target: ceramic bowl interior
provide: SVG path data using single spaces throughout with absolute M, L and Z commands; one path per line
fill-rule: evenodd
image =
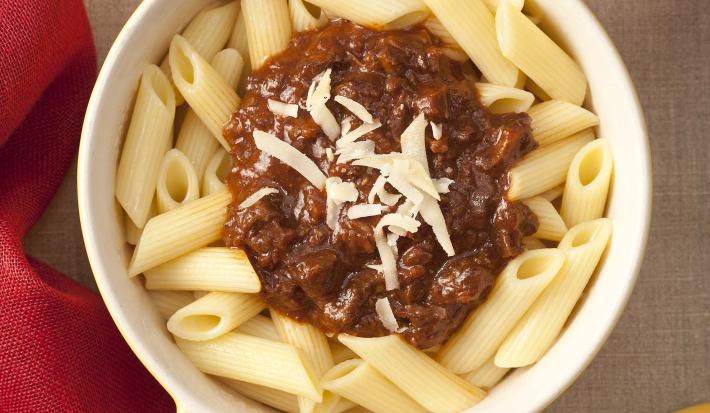
M 613 220 L 614 231 L 610 245 L 597 272 L 561 336 L 547 354 L 532 367 L 519 369 L 494 388 L 486 399 L 471 409 L 468 413 L 536 411 L 544 408 L 572 383 L 599 350 L 618 319 L 633 288 L 645 247 L 649 224 L 651 172 L 644 120 L 632 82 L 615 48 L 597 21 L 581 0 L 535 0 L 532 5 L 543 18 L 545 29 L 576 58 L 588 76 L 590 91 L 587 104 L 602 120 L 597 133 L 611 142 L 615 164 L 608 215 Z M 138 357 L 174 398 L 180 410 L 188 412 L 268 411 L 235 393 L 199 372 L 177 348 L 165 328 L 165 322 L 153 307 L 138 278 L 128 279 L 126 271 L 131 252 L 125 242 L 120 208 L 114 198 L 115 173 L 119 152 L 142 69 L 149 63 L 159 62 L 167 51 L 170 40 L 198 11 L 211 2 L 206 0 L 145 0 L 127 23 L 114 44 L 102 68 L 87 110 L 79 156 L 78 184 L 79 208 L 87 253 L 103 298 L 120 331 Z

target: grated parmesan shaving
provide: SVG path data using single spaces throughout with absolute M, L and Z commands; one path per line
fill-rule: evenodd
M 425 132 L 427 122 L 423 113 L 420 113 L 404 131 L 401 136 L 401 140 L 402 154 L 410 156 L 424 167 L 427 175 L 429 175 L 429 171 L 426 151 Z
M 420 204 L 423 199 L 422 193 L 409 182 L 409 172 L 408 163 L 403 160 L 394 160 L 392 170 L 386 180 L 401 194 L 415 204 Z
M 358 204 L 350 207 L 347 213 L 348 218 L 352 220 L 367 217 L 381 215 L 383 206 L 380 204 Z
M 376 245 L 382 264 L 386 290 L 391 290 L 399 288 L 399 283 L 397 275 L 397 271 L 395 254 L 388 241 L 383 229 L 378 226 L 373 230 Z
M 239 204 L 238 209 L 244 209 L 250 207 L 258 202 L 262 198 L 268 195 L 280 192 L 277 189 L 269 187 L 265 187 L 256 191 L 250 195 Z
M 379 273 L 383 273 L 383 268 L 382 264 L 368 264 L 365 266 L 376 271 Z
M 373 123 L 373 118 L 372 116 L 363 105 L 351 99 L 344 96 L 337 95 L 334 99 L 335 101 L 343 106 L 355 115 L 365 123 Z
M 437 124 L 432 121 L 430 124 L 432 131 L 432 135 L 435 140 L 440 140 L 443 135 L 443 128 L 442 124 Z
M 400 236 L 396 233 L 390 232 L 387 236 L 387 243 L 390 247 L 395 255 L 398 255 L 398 249 L 397 242 Z
M 384 173 L 394 168 L 396 162 L 401 171 L 401 175 L 405 177 L 410 183 L 438 200 L 440 199 L 439 194 L 428 173 L 420 162 L 418 162 L 411 157 L 397 152 L 393 152 L 388 154 L 379 154 L 369 157 L 360 159 L 353 162 L 353 165 L 370 167 L 378 169 Z
M 399 194 L 392 194 L 388 192 L 385 188 L 385 184 L 388 182 L 384 175 L 380 175 L 377 179 L 368 197 L 368 200 L 371 204 L 374 200 L 374 194 L 378 196 L 380 201 L 381 202 L 388 206 L 392 206 L 396 204 L 402 196 Z M 373 200 L 372 202 L 369 201 L 371 197 Z
M 335 118 L 325 104 L 321 105 L 315 106 L 309 110 L 309 112 L 315 123 L 319 125 L 328 138 L 333 142 L 340 134 L 340 126 Z
M 335 230 L 343 205 L 342 203 L 338 203 L 330 199 L 326 199 L 326 223 L 330 229 Z
M 365 157 L 371 156 L 375 154 L 375 142 L 368 140 L 360 142 L 355 142 L 348 145 L 347 146 L 336 151 L 336 155 L 337 154 L 341 155 L 338 158 L 337 163 L 344 163 Z
M 298 118 L 298 111 L 299 107 L 295 104 L 289 104 L 282 102 L 270 99 L 268 99 L 267 103 L 270 111 L 275 114 L 285 117 L 291 117 Z
M 343 182 L 341 178 L 337 177 L 330 177 L 326 179 L 326 190 L 327 198 L 332 200 L 337 203 L 350 202 L 356 201 L 358 196 L 358 191 L 354 183 L 350 182 Z
M 365 123 L 360 126 L 354 130 L 344 133 L 342 137 L 336 142 L 336 147 L 340 148 L 348 145 L 354 142 L 361 137 L 377 129 L 383 125 L 378 121 L 373 122 L 375 123 Z
M 441 209 L 435 199 L 425 194 L 419 211 L 426 223 L 431 226 L 437 240 L 449 257 L 455 255 L 455 253 Z
M 448 178 L 444 177 L 443 178 L 433 179 L 432 181 L 438 193 L 447 193 L 450 191 L 449 186 L 454 183 L 454 181 Z
M 417 215 L 419 211 L 419 205 L 417 205 L 408 200 L 407 200 L 399 206 L 396 211 L 397 213 L 407 215 L 413 218 L 415 218 Z
M 325 104 L 331 97 L 330 90 L 331 92 L 331 69 L 328 68 L 313 79 L 308 92 L 306 102 L 306 107 L 309 111 L 313 108 Z
M 384 327 L 391 332 L 395 332 L 399 330 L 399 327 L 396 318 L 393 313 L 390 303 L 387 297 L 376 299 L 375 309 L 378 316 Z
M 325 185 L 326 177 L 318 167 L 312 160 L 292 146 L 272 134 L 258 130 L 254 130 L 253 137 L 256 145 L 258 149 L 278 159 L 298 172 L 319 189 L 323 189 Z
M 328 147 L 326 148 L 325 149 L 326 157 L 329 162 L 333 162 L 335 160 L 335 156 L 333 151 L 332 148 Z
M 395 227 L 404 230 L 404 231 L 413 233 L 417 231 L 421 223 L 415 219 L 409 216 L 403 214 L 395 213 L 391 213 L 386 215 L 378 222 L 377 227 L 382 228 L 387 227 L 392 231 L 393 227 Z
M 353 117 L 349 116 L 346 116 L 341 122 L 341 135 L 345 135 L 351 130 Z

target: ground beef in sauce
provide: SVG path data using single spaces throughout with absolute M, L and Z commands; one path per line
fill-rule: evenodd
M 224 135 L 232 144 L 233 171 L 227 179 L 234 201 L 229 209 L 224 235 L 226 245 L 245 249 L 263 285 L 261 296 L 270 306 L 298 320 L 310 322 L 326 332 L 342 332 L 369 337 L 389 334 L 374 311 L 377 298 L 388 297 L 404 338 L 421 349 L 446 341 L 470 311 L 485 301 L 497 273 L 513 257 L 523 252 L 522 238 L 536 231 L 537 219 L 525 205 L 505 200 L 508 167 L 535 147 L 526 113 L 494 115 L 480 104 L 474 84 L 477 74 L 471 63 L 455 63 L 442 54 L 439 40 L 422 27 L 396 31 L 373 31 L 345 21 L 335 21 L 319 31 L 296 34 L 287 50 L 250 75 L 242 104 L 225 127 Z M 332 95 L 344 95 L 362 104 L 383 126 L 364 137 L 376 143 L 376 154 L 400 151 L 399 136 L 419 112 L 429 120 L 443 125 L 443 138 L 435 141 L 427 127 L 427 152 L 432 179 L 446 177 L 454 180 L 449 193 L 441 195 L 440 203 L 457 255 L 447 258 L 428 225 L 422 224 L 417 232 L 398 239 L 398 290 L 385 291 L 383 276 L 366 265 L 380 263 L 372 234 L 380 216 L 349 220 L 346 215 L 349 202 L 343 209 L 335 232 L 326 225 L 326 195 L 289 166 L 257 150 L 251 134 L 256 128 L 274 134 L 311 158 L 327 176 L 336 176 L 356 184 L 360 194 L 356 203 L 367 203 L 367 195 L 380 172 L 373 169 L 329 162 L 324 148 L 335 148 L 304 108 L 307 91 L 314 77 L 331 67 Z M 298 118 L 276 116 L 266 107 L 268 98 L 300 105 Z M 254 191 L 267 186 L 280 190 L 243 210 L 236 206 Z M 339 122 L 351 113 L 332 100 L 326 104 Z

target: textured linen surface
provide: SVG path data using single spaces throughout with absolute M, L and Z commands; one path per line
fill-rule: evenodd
M 172 401 L 142 366 L 121 337 L 97 294 L 24 254 L 21 241 L 28 228 L 33 225 L 53 196 L 76 152 L 83 115 L 96 73 L 96 56 L 85 9 L 80 0 L 0 0 L 0 412 L 71 412 L 146 411 L 157 412 L 173 410 Z M 51 244 L 60 249 L 64 240 L 55 237 Z
M 710 0 L 586 0 L 619 49 L 634 79 L 647 117 L 653 158 L 654 184 L 654 206 L 651 235 L 645 260 L 638 283 L 624 314 L 604 348 L 571 388 L 547 409 L 550 413 L 667 412 L 710 399 L 710 207 L 710 51 Z M 83 248 L 76 207 L 75 173 L 73 169 L 49 209 L 24 242 L 29 252 L 89 286 L 93 286 L 93 280 Z M 92 23 L 99 61 L 103 59 L 118 32 L 140 0 L 85 0 Z

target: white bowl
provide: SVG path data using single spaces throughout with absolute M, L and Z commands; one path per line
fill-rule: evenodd
M 87 109 L 78 161 L 78 194 L 81 223 L 87 252 L 100 292 L 118 328 L 141 361 L 174 398 L 180 410 L 189 412 L 264 411 L 261 407 L 228 390 L 199 372 L 174 344 L 139 280 L 127 278 L 126 268 L 130 257 L 125 241 L 120 210 L 114 198 L 114 183 L 118 155 L 142 69 L 150 62 L 159 62 L 167 51 L 170 40 L 209 0 L 145 0 L 125 25 L 108 55 L 99 76 Z M 538 411 L 549 404 L 577 378 L 601 347 L 621 314 L 634 285 L 643 256 L 648 232 L 651 206 L 651 181 L 650 158 L 643 116 L 632 82 L 623 63 L 608 36 L 581 0 L 536 0 L 548 24 L 547 31 L 563 44 L 582 66 L 588 78 L 591 92 L 587 103 L 600 117 L 599 135 L 610 140 L 615 159 L 612 193 L 608 206 L 608 216 L 613 219 L 614 231 L 610 246 L 597 274 L 561 336 L 547 354 L 534 366 L 516 371 L 497 386 L 483 402 L 470 409 L 470 413 Z

